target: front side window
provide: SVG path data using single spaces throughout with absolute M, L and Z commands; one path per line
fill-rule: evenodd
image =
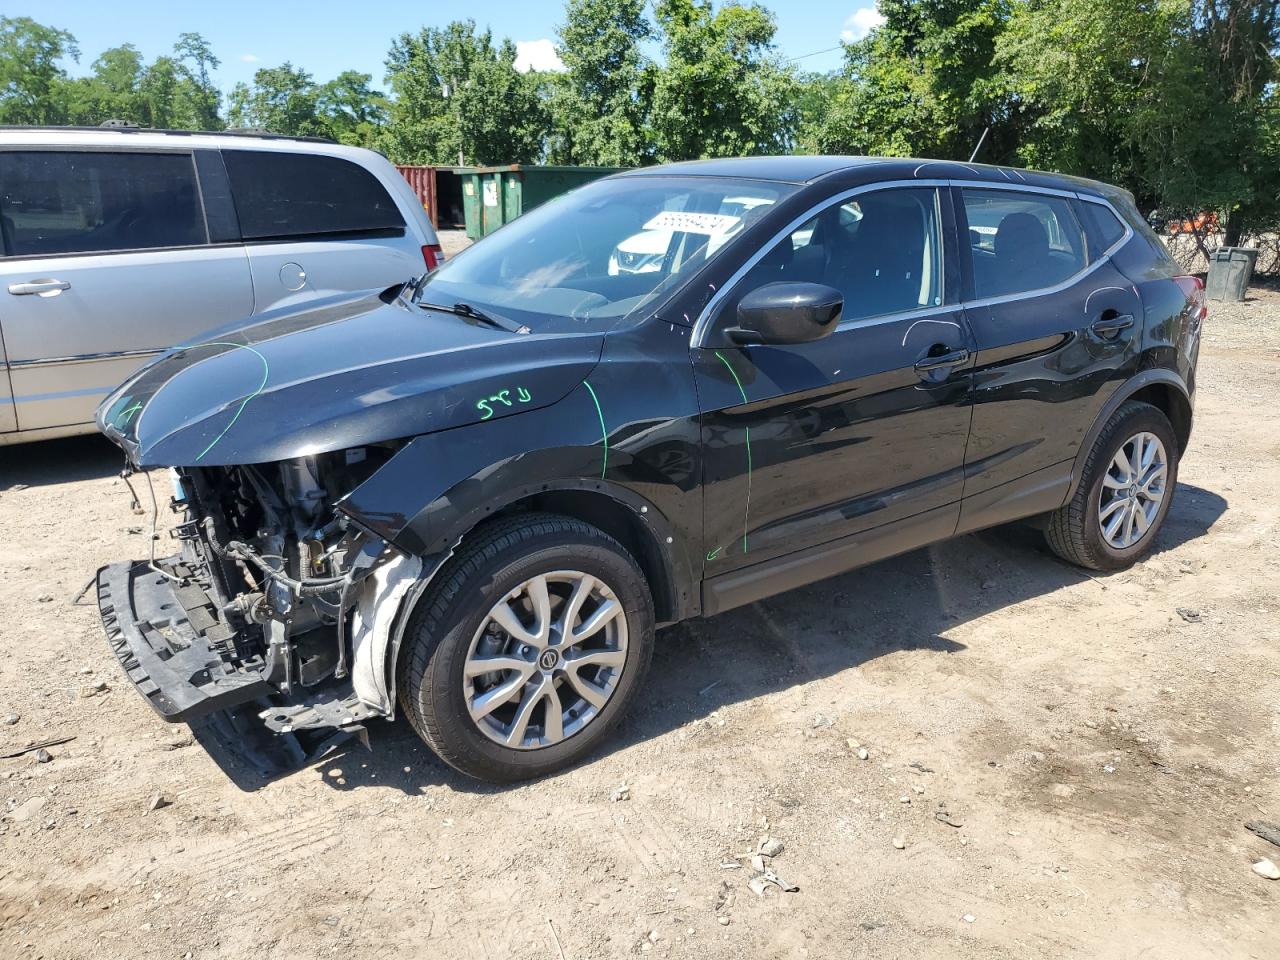
M 1080 272 L 1087 264 L 1084 236 L 1067 199 L 1023 192 L 965 188 L 963 194 L 973 268 L 975 295 L 978 299 L 1021 293 L 1053 286 Z
M 752 224 L 798 187 L 788 184 L 710 177 L 635 176 L 596 181 L 527 213 L 428 275 L 418 294 L 418 302 L 447 306 L 460 302 L 497 312 L 535 327 L 564 318 L 577 322 L 618 320 L 638 312 L 720 254 Z
M 844 299 L 842 322 L 862 320 L 942 304 L 942 253 L 936 190 L 923 188 L 871 191 L 832 204 L 775 244 L 749 270 L 726 300 L 721 322 L 732 322 L 738 301 L 748 292 L 774 282 L 807 282 L 827 285 L 840 291 Z
M 0 227 L 6 256 L 38 256 L 191 246 L 208 242 L 192 158 L 188 154 L 51 151 L 0 152 Z
M 358 234 L 403 229 L 404 221 L 392 198 L 373 174 L 351 161 L 329 156 L 272 151 L 224 150 L 223 155 L 244 240 L 274 240 L 342 234 Z

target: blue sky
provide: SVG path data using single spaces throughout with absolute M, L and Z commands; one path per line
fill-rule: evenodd
M 36 0 L 6 0 L 4 16 L 26 16 L 69 31 L 77 38 L 81 53 L 79 64 L 66 64 L 73 74 L 84 73 L 102 50 L 131 41 L 148 61 L 169 51 L 179 32 L 192 31 L 204 34 L 223 63 L 216 79 L 224 92 L 241 80 L 250 80 L 255 69 L 291 61 L 323 82 L 347 68 L 372 74 L 376 84 L 382 85 L 385 57 L 393 36 L 425 26 L 441 26 L 453 19 L 473 17 L 479 25 L 521 43 L 522 57 L 538 66 L 546 64 L 564 6 L 562 0 L 495 0 L 474 4 L 407 2 L 400 0 L 311 0 L 305 3 L 282 0 L 222 0 L 190 5 L 172 0 Z M 764 0 L 777 16 L 779 51 L 806 69 L 825 70 L 837 67 L 842 57 L 836 48 L 842 38 L 856 38 L 877 21 L 873 0 Z

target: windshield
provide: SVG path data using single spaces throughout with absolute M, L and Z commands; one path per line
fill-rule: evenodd
M 663 294 L 722 251 L 733 238 L 797 188 L 793 185 L 710 177 L 629 177 L 598 181 L 532 210 L 428 276 L 417 294 L 417 302 L 449 307 L 461 302 L 536 327 L 547 320 L 611 321 L 630 315 Z

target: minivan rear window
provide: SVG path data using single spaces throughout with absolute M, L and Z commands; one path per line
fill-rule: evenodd
M 404 220 L 388 192 L 370 172 L 350 161 L 330 156 L 247 150 L 223 150 L 223 155 L 244 240 L 276 240 L 340 234 L 362 234 L 404 230 Z
M 0 231 L 6 256 L 38 256 L 191 246 L 208 242 L 192 158 L 189 154 L 92 151 L 0 151 Z

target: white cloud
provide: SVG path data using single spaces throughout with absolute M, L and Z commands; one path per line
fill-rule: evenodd
M 884 23 L 885 18 L 874 5 L 857 9 L 845 22 L 841 35 L 842 42 L 851 43 L 863 39 L 869 32 Z
M 560 58 L 551 39 L 538 39 L 536 40 L 516 40 L 517 56 L 514 67 L 521 72 L 527 72 L 531 70 L 560 72 L 566 69 Z
M 243 62 L 248 63 L 255 63 L 260 62 L 260 57 L 250 53 L 241 54 L 238 59 Z

